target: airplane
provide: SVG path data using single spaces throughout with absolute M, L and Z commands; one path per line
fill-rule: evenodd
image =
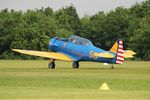
M 105 63 L 111 64 L 114 69 L 113 64 L 121 64 L 124 62 L 124 58 L 134 58 L 132 57 L 136 54 L 134 51 L 130 50 L 123 50 L 123 41 L 120 39 L 118 39 L 109 51 L 104 50 L 93 45 L 91 41 L 85 38 L 80 37 L 75 35 L 72 35 L 68 38 L 62 38 L 54 37 L 50 39 L 48 47 L 49 47 L 50 51 L 46 52 L 47 51 L 37 51 L 29 50 L 11 49 L 14 51 L 20 53 L 29 55 L 42 57 L 51 59 L 49 61 L 48 68 L 50 69 L 54 69 L 55 67 L 55 62 L 56 60 L 69 61 L 73 62 L 72 65 L 73 68 L 79 68 L 79 62 L 84 61 L 100 62 Z

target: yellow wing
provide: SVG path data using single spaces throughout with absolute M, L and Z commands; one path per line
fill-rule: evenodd
M 102 53 L 94 53 L 94 56 L 96 56 L 104 58 L 112 58 L 116 57 L 112 54 L 108 52 L 104 52 Z
M 47 58 L 50 58 L 60 60 L 69 61 L 73 61 L 73 59 L 72 59 L 66 55 L 60 53 L 50 52 L 38 51 L 26 50 L 12 49 L 13 51 L 18 52 L 24 54 L 36 56 Z

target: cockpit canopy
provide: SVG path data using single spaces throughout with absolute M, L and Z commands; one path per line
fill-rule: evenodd
M 68 41 L 73 43 L 76 44 L 86 46 L 91 46 L 92 44 L 93 43 L 89 40 L 78 36 L 72 35 L 68 38 Z

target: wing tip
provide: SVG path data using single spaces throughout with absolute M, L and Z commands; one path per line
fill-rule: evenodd
M 13 51 L 17 51 L 19 49 L 10 49 Z

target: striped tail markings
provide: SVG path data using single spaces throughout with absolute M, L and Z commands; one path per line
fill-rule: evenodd
M 123 46 L 123 42 L 120 38 L 118 41 L 118 48 L 116 56 L 116 64 L 122 64 L 124 61 L 124 57 L 123 52 L 124 54 Z

